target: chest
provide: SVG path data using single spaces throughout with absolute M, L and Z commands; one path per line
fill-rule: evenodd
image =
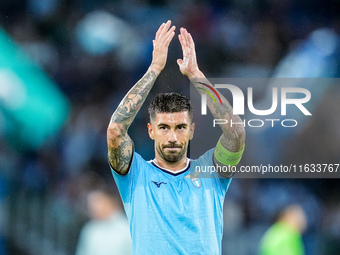
M 205 206 L 207 208 L 213 208 L 218 196 L 213 188 L 212 181 L 208 179 L 190 178 L 186 177 L 185 174 L 181 176 L 174 176 L 160 173 L 154 173 L 146 176 L 141 180 L 138 181 L 134 190 L 134 201 L 139 204 L 143 204 L 145 208 L 149 208 L 151 210 L 157 209 L 159 211 L 170 211 L 180 213 L 201 210 L 201 206 Z

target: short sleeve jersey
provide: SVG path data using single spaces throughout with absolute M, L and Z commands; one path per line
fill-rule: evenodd
M 231 179 L 219 178 L 191 178 L 190 172 L 196 167 L 213 166 L 213 148 L 195 160 L 189 160 L 186 168 L 181 171 L 174 173 L 159 167 L 152 161 L 146 161 L 135 151 L 128 174 L 119 176 L 113 169 L 112 173 L 120 193 L 130 225 L 130 229 L 133 245 L 133 254 L 191 254 L 221 254 L 221 244 L 223 229 L 223 206 L 224 198 L 230 184 Z

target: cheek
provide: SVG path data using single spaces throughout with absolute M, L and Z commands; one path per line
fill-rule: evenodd
M 191 138 L 191 133 L 189 132 L 185 132 L 187 133 L 184 133 L 180 135 L 182 143 L 183 142 L 184 143 L 188 143 Z
M 166 137 L 167 137 L 165 133 L 163 132 L 154 132 L 154 139 L 155 143 L 160 144 L 164 142 L 165 140 L 166 142 Z

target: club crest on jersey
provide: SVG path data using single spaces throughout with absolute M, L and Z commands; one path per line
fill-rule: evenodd
M 199 188 L 201 187 L 201 180 L 198 178 L 192 178 L 191 181 L 194 186 L 194 187 Z

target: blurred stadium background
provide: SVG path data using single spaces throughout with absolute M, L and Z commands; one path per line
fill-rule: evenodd
M 194 1 L 72 0 L 0 0 L 0 254 L 37 255 L 41 254 L 62 255 L 74 254 L 80 230 L 88 218 L 85 202 L 87 192 L 102 182 L 115 185 L 107 165 L 106 128 L 112 113 L 124 95 L 146 70 L 151 60 L 152 42 L 155 31 L 162 22 L 171 19 L 174 25 L 186 27 L 195 38 L 199 66 L 208 77 L 258 77 L 334 78 L 340 75 L 339 60 L 340 0 L 283 1 L 269 0 Z M 257 254 L 259 240 L 273 221 L 278 210 L 292 202 L 301 204 L 308 216 L 308 231 L 303 235 L 306 254 L 340 254 L 340 187 L 338 179 L 235 179 L 227 194 L 225 205 L 225 230 L 223 242 L 223 253 L 240 255 Z M 241 164 L 254 165 L 261 161 L 261 156 L 273 163 L 339 163 L 340 139 L 338 110 L 340 91 L 337 85 L 324 85 L 310 88 L 313 97 L 313 117 L 294 133 L 278 128 L 256 133 L 248 130 L 247 148 Z M 175 39 L 170 46 L 167 67 L 159 78 L 149 98 L 157 92 L 174 91 L 188 94 L 189 83 L 179 72 L 175 60 L 181 56 L 180 44 Z M 153 144 L 146 133 L 147 113 L 144 106 L 129 131 L 136 147 L 146 160 L 153 158 Z M 256 100 L 264 100 L 266 86 L 257 88 Z

